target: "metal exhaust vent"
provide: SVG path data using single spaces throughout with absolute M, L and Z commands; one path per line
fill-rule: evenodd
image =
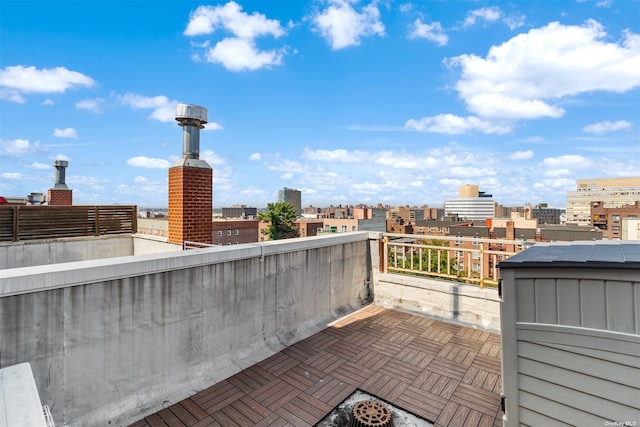
M 392 416 L 391 412 L 385 404 L 375 400 L 367 400 L 358 402 L 354 405 L 351 419 L 349 423 L 349 427 L 393 427 Z

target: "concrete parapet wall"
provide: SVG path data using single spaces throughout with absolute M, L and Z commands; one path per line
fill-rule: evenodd
M 369 233 L 359 232 L 337 235 L 117 258 L 4 270 L 0 272 L 0 367 L 26 362 L 31 362 L 42 403 L 50 406 L 56 425 L 125 425 L 209 386 L 320 330 L 341 315 L 362 306 L 369 298 L 370 264 Z
M 380 306 L 418 313 L 449 322 L 458 323 L 466 326 L 477 327 L 496 333 L 500 333 L 500 302 L 497 289 L 487 288 L 481 289 L 477 286 L 442 280 L 396 274 L 385 274 L 379 273 L 374 275 L 374 303 Z
M 0 243 L 0 269 L 8 269 L 48 264 L 52 264 L 133 255 L 133 242 L 130 234 L 91 237 L 62 238 L 41 240 L 34 240 L 15 242 L 6 242 Z

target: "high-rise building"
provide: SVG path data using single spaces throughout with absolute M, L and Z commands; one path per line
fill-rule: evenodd
M 633 205 L 640 200 L 640 177 L 632 177 L 628 178 L 586 179 L 577 180 L 577 187 L 576 191 L 567 191 L 566 220 L 567 224 L 575 224 L 583 226 L 592 226 L 591 209 L 592 202 L 600 202 L 602 208 L 620 208 L 629 205 Z
M 278 202 L 287 202 L 293 205 L 294 209 L 298 216 L 302 214 L 301 191 L 294 189 L 290 189 L 286 187 L 281 190 L 279 190 L 278 195 Z
M 459 197 L 451 199 L 445 200 L 445 216 L 457 215 L 460 219 L 467 220 L 483 220 L 487 218 L 491 218 L 495 216 L 495 205 L 491 194 L 487 194 L 479 190 L 477 185 L 463 185 L 459 187 Z

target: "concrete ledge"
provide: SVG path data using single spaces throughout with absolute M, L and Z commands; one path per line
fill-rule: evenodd
M 353 232 L 306 238 L 290 239 L 278 241 L 215 247 L 176 252 L 167 252 L 152 254 L 83 261 L 0 270 L 0 297 L 73 286 L 142 275 L 152 273 L 157 273 L 258 257 L 264 260 L 264 257 L 291 252 L 296 252 L 368 240 L 368 232 Z
M 481 289 L 476 286 L 448 281 L 407 275 L 379 273 L 376 277 L 374 285 L 374 303 L 384 307 L 403 310 L 470 327 L 479 328 L 498 333 L 500 332 L 500 300 L 496 289 L 487 288 Z

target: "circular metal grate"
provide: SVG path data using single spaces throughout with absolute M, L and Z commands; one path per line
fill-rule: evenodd
M 366 400 L 358 402 L 354 405 L 351 419 L 349 425 L 351 427 L 393 427 L 393 424 L 390 410 L 387 406 L 380 402 L 375 400 Z

